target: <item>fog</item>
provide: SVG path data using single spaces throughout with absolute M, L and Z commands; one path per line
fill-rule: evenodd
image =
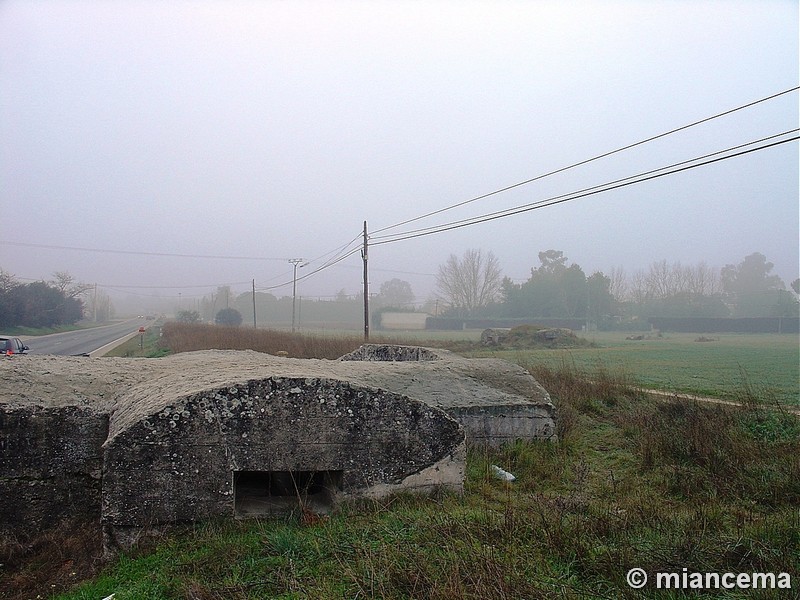
M 723 267 L 757 251 L 767 256 L 787 284 L 798 276 L 798 143 L 794 141 L 634 185 L 471 226 L 385 244 L 377 237 L 455 221 L 552 198 L 798 128 L 798 91 L 586 164 L 378 234 L 381 229 L 554 171 L 798 86 L 798 7 L 795 1 L 392 2 L 54 1 L 5 0 L 0 6 L 0 267 L 24 281 L 48 278 L 63 270 L 114 295 L 195 299 L 227 283 L 240 293 L 255 285 L 278 296 L 292 294 L 292 257 L 312 262 L 299 270 L 298 292 L 313 298 L 360 291 L 362 283 L 359 243 L 364 220 L 372 233 L 369 255 L 371 289 L 394 277 L 409 281 L 419 301 L 432 294 L 438 265 L 472 247 L 495 253 L 507 277 L 526 280 L 541 250 L 558 249 L 588 272 L 622 267 L 629 273 L 660 260 Z M 353 249 L 354 253 L 332 267 L 312 272 Z

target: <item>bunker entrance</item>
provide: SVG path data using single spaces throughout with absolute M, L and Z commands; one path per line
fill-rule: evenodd
M 343 471 L 238 471 L 233 473 L 235 516 L 240 517 L 251 517 L 287 514 L 307 506 L 316 513 L 329 513 L 334 504 L 336 492 L 341 489 Z

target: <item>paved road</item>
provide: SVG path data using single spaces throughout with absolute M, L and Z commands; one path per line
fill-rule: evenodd
M 141 326 L 149 327 L 154 322 L 141 318 L 137 318 L 105 326 L 42 336 L 34 336 L 25 338 L 25 344 L 29 346 L 29 354 L 79 355 L 84 354 L 89 354 L 111 343 L 136 333 Z

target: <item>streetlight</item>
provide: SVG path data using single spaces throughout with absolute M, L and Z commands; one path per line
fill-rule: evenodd
M 305 262 L 304 263 L 302 258 L 294 258 L 287 261 L 293 265 L 293 293 L 292 316 L 292 333 L 296 332 L 295 331 L 296 299 L 296 292 L 297 270 L 299 266 L 301 268 L 309 264 Z

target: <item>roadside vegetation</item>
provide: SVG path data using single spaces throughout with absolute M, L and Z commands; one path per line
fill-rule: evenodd
M 171 532 L 152 547 L 142 548 L 107 565 L 94 579 L 56 597 L 62 600 L 94 600 L 116 594 L 114 599 L 385 598 L 641 598 L 625 584 L 626 571 L 634 567 L 656 571 L 788 572 L 795 578 L 800 571 L 800 421 L 793 415 L 752 404 L 738 407 L 649 399 L 633 389 L 624 372 L 583 371 L 566 362 L 555 367 L 536 362 L 526 365 L 551 393 L 559 409 L 558 442 L 517 443 L 499 450 L 470 450 L 465 495 L 397 496 L 385 500 L 345 504 L 329 518 L 308 523 L 297 518 L 205 523 Z M 55 590 L 70 582 L 71 555 L 67 546 L 51 564 L 32 565 Z M 493 477 L 490 465 L 498 465 L 517 476 L 512 484 Z M 725 598 L 772 598 L 780 595 L 750 591 L 728 593 Z M 646 598 L 680 598 L 679 594 L 646 589 Z M 691 597 L 721 597 L 700 592 Z M 17 567 L 5 557 L 5 569 Z

